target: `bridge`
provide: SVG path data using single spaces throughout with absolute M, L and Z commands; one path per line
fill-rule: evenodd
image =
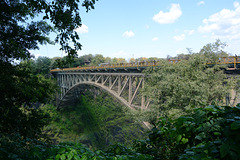
M 140 90 L 144 88 L 144 79 L 145 75 L 141 72 L 148 67 L 157 67 L 161 66 L 161 61 L 148 61 L 146 62 L 125 63 L 115 64 L 109 64 L 98 66 L 92 66 L 71 68 L 57 69 L 50 70 L 51 72 L 57 80 L 57 83 L 60 88 L 60 91 L 57 97 L 57 104 L 58 108 L 65 105 L 67 103 L 72 101 L 72 97 L 79 97 L 81 93 L 79 86 L 90 85 L 101 89 L 107 92 L 113 96 L 126 106 L 132 109 L 136 109 L 137 108 L 141 109 L 145 109 L 149 107 L 150 101 L 145 97 L 140 94 Z M 240 57 L 233 56 L 231 57 L 226 57 L 220 58 L 216 63 L 208 62 L 208 65 L 228 65 L 228 71 L 239 71 L 240 65 Z M 168 59 L 169 63 L 175 64 L 181 60 L 173 59 L 175 60 L 169 60 Z

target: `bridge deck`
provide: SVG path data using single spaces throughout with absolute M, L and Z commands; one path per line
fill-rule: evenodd
M 156 67 L 156 66 L 160 67 L 161 65 L 161 61 L 147 61 L 143 62 L 125 63 L 115 64 L 111 64 L 99 66 L 93 66 L 79 67 L 71 68 L 55 69 L 51 70 L 51 73 L 62 72 L 74 72 L 78 71 L 87 72 L 93 72 L 105 71 L 109 72 L 110 71 L 114 72 L 118 71 L 127 72 L 140 72 L 146 68 L 149 67 Z M 240 68 L 240 56 L 229 56 L 231 57 L 226 57 L 218 58 L 220 59 L 216 62 L 210 62 L 210 60 L 207 64 L 211 66 L 212 65 L 227 65 L 229 68 L 229 70 L 235 70 Z M 168 60 L 168 62 L 174 64 L 180 61 L 181 60 L 174 59 L 170 59 L 172 60 Z

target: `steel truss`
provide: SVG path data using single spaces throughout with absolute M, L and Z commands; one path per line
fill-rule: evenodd
M 145 109 L 149 106 L 149 103 L 144 96 L 142 96 L 140 92 L 142 88 L 143 90 L 144 84 L 144 74 L 140 73 L 90 73 L 70 72 L 61 72 L 54 75 L 57 79 L 58 86 L 60 87 L 60 91 L 58 95 L 58 99 L 59 101 L 58 106 L 60 106 L 62 101 L 67 97 L 70 92 L 75 92 L 75 96 L 76 95 L 80 94 L 76 88 L 80 85 L 91 85 L 99 88 L 106 91 L 115 97 L 121 102 L 128 107 L 132 109 L 138 108 Z

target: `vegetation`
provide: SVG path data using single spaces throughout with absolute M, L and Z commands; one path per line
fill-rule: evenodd
M 30 63 L 30 65 L 32 69 L 33 74 L 41 74 L 46 76 L 44 77 L 50 77 L 50 68 L 52 61 L 53 60 L 47 57 L 40 57 L 42 56 L 38 57 L 35 61 L 31 59 L 28 63 Z
M 47 117 L 42 113 L 34 108 L 36 103 L 46 103 L 55 91 L 55 86 L 51 80 L 47 79 L 43 76 L 34 74 L 29 63 L 18 63 L 23 60 L 31 59 L 30 50 L 38 49 L 39 44 L 53 43 L 48 36 L 51 32 L 55 32 L 57 35 L 55 42 L 60 43 L 61 47 L 60 49 L 69 54 L 70 59 L 76 55 L 76 51 L 80 49 L 81 45 L 77 40 L 79 39 L 78 35 L 73 30 L 81 25 L 81 20 L 78 11 L 78 1 L 66 0 L 61 1 L 29 0 L 4 0 L 1 1 L 0 14 L 0 66 L 1 70 L 0 75 L 0 133 L 0 159 L 17 159 L 25 156 L 28 152 L 30 147 L 38 144 L 38 140 L 48 140 L 42 133 L 42 129 L 45 124 L 47 124 Z M 83 6 L 88 10 L 92 8 L 96 0 L 92 1 L 84 1 Z M 69 47 L 69 40 L 74 45 Z
M 133 140 L 145 138 L 145 131 L 143 127 L 140 122 L 131 115 L 126 107 L 120 104 L 105 92 L 99 90 L 99 89 L 88 86 L 85 87 L 88 88 L 88 91 L 84 91 L 77 104 L 72 106 L 67 106 L 59 110 L 56 110 L 56 107 L 51 105 L 45 106 L 42 108 L 45 112 L 50 114 L 51 120 L 50 124 L 45 127 L 44 131 L 49 135 L 54 135 L 53 139 L 55 143 L 62 142 L 80 142 L 95 150 L 98 149 L 107 149 L 111 145 L 117 143 L 121 143 L 129 146 L 132 144 Z
M 68 57 L 59 58 L 61 57 L 56 57 L 52 59 L 51 69 L 52 68 L 67 68 L 72 67 L 93 66 L 97 66 L 102 63 L 108 63 L 113 64 L 126 63 L 127 61 L 125 58 L 117 58 L 103 57 L 103 55 L 99 54 L 94 55 L 90 54 L 86 55 L 84 55 L 79 57 L 75 57 L 70 63 L 67 58 Z M 141 57 L 136 59 L 132 58 L 129 61 L 131 63 L 141 61 L 145 61 L 150 60 L 148 61 L 154 60 L 158 60 L 159 58 L 150 57 L 150 58 Z M 58 62 L 58 61 L 60 60 L 63 62 L 60 66 Z
M 83 145 L 78 143 L 61 143 L 63 144 L 56 145 L 52 145 L 47 148 L 43 145 L 40 145 L 36 147 L 31 150 L 31 153 L 28 158 L 31 159 L 42 160 L 46 159 L 53 160 L 90 160 L 88 159 L 97 160 L 152 160 L 154 156 L 139 153 L 130 148 L 128 148 L 119 144 L 114 145 L 108 150 L 104 152 L 104 151 L 99 150 L 94 152 L 89 149 Z
M 135 146 L 136 151 L 141 153 L 153 155 L 157 159 L 162 159 L 160 160 L 169 159 L 174 159 L 187 160 L 191 159 L 198 160 L 204 159 L 208 160 L 217 159 L 227 159 L 236 160 L 240 158 L 240 139 L 239 135 L 240 127 L 240 107 L 216 106 L 206 106 L 208 107 L 199 108 L 194 110 L 193 114 L 184 115 L 176 119 L 172 119 L 161 117 L 156 125 L 149 134 L 149 139 L 140 141 L 137 142 Z
M 157 68 L 149 68 L 146 72 L 146 74 L 150 74 L 152 76 L 147 76 L 145 87 L 143 92 L 146 97 L 149 97 L 152 103 L 151 107 L 148 111 L 143 113 L 146 117 L 147 121 L 152 121 L 150 122 L 155 123 L 157 118 L 161 116 L 176 118 L 184 114 L 192 112 L 192 109 L 212 104 L 217 105 L 230 105 L 229 97 L 230 95 L 230 90 L 233 89 L 237 90 L 238 88 L 236 84 L 238 80 L 231 78 L 227 78 L 226 74 L 224 74 L 224 68 L 222 65 L 221 67 L 216 65 L 211 67 L 206 64 L 209 60 L 213 60 L 222 55 L 222 51 L 219 52 L 218 48 L 222 47 L 221 42 L 217 41 L 211 45 L 207 45 L 203 47 L 206 51 L 189 55 L 188 56 L 188 60 L 183 59 L 174 65 L 166 61 L 162 61 L 161 67 Z M 207 50 L 206 48 L 211 47 Z
M 147 139 L 143 140 L 138 140 L 132 148 L 118 144 L 110 146 L 108 150 L 104 151 L 102 150 L 92 151 L 85 146 L 79 143 L 62 143 L 55 145 L 44 143 L 39 143 L 33 146 L 29 145 L 29 150 L 19 155 L 11 155 L 11 158 L 16 159 L 56 159 L 66 160 L 77 159 L 127 159 L 131 160 L 146 159 L 175 159 L 186 160 L 190 159 L 199 160 L 204 159 L 208 160 L 217 159 L 227 159 L 231 160 L 240 158 L 240 140 L 239 136 L 240 126 L 240 106 L 233 107 L 225 106 L 206 106 L 208 107 L 199 108 L 194 110 L 193 114 L 184 115 L 176 119 L 168 119 L 164 117 L 160 117 L 158 122 L 149 133 Z M 13 144 L 21 147 L 22 141 Z M 2 153 L 0 158 L 4 159 L 5 157 Z

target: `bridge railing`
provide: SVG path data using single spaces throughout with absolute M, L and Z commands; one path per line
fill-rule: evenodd
M 52 69 L 51 72 L 66 71 L 70 71 L 87 70 L 94 70 L 111 69 L 121 69 L 132 68 L 147 67 L 156 66 L 160 66 L 161 61 L 157 60 L 158 61 L 147 61 L 137 62 L 127 63 L 111 64 L 100 66 L 92 66 L 80 67 L 70 68 L 56 69 Z M 238 64 L 240 65 L 240 56 L 230 56 L 228 57 L 222 57 L 218 60 L 214 62 L 209 61 L 207 64 L 212 65 L 219 64 L 224 65 L 224 64 L 228 65 L 232 65 L 232 68 L 236 69 Z M 182 60 L 178 59 L 169 59 L 168 61 L 173 64 L 177 63 Z
M 237 65 L 240 64 L 240 56 L 231 56 L 227 57 L 220 57 L 217 61 L 213 62 L 210 61 L 206 63 L 209 64 L 213 65 L 215 64 L 228 65 L 232 65 L 232 66 L 234 69 L 239 68 Z

